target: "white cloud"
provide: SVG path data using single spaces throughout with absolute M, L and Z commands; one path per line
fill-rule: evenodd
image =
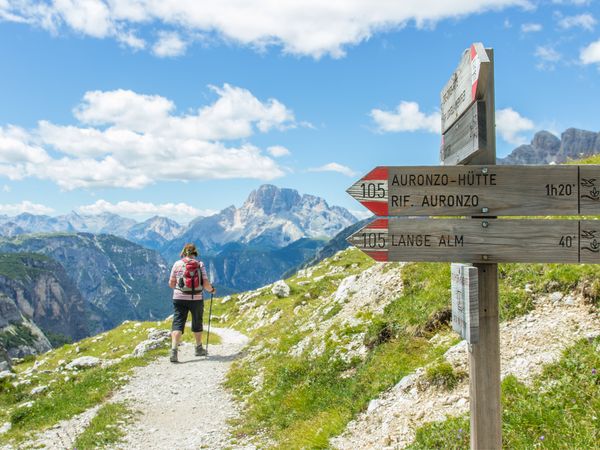
M 372 109 L 370 115 L 377 125 L 379 131 L 384 132 L 403 132 L 424 131 L 434 133 L 441 133 L 441 117 L 439 112 L 435 112 L 428 115 L 420 111 L 418 103 L 403 101 L 397 106 L 396 110 L 391 112 L 378 109 Z
M 581 50 L 580 55 L 580 59 L 583 64 L 600 63 L 600 40 L 598 40 L 588 45 L 588 46 Z
M 557 62 L 561 59 L 562 55 L 551 46 L 538 46 L 535 52 L 535 56 L 539 58 L 544 61 L 551 62 Z
M 139 37 L 134 33 L 130 31 L 125 32 L 116 32 L 116 40 L 130 47 L 134 50 L 142 50 L 146 48 L 146 44 L 145 40 Z
M 21 203 L 15 204 L 0 204 L 0 214 L 12 216 L 17 215 L 23 213 L 27 213 L 39 215 L 47 215 L 53 213 L 54 209 L 51 208 L 44 205 L 38 204 L 28 201 L 22 201 Z
M 281 146 L 272 146 L 267 148 L 267 150 L 273 157 L 277 157 L 288 156 L 292 153 L 285 147 Z
M 562 54 L 549 45 L 544 46 L 537 46 L 534 54 L 538 61 L 536 67 L 541 70 L 553 70 L 558 62 L 562 59 Z
M 520 133 L 533 130 L 535 126 L 531 120 L 522 116 L 511 108 L 506 108 L 496 111 L 496 129 L 501 138 L 510 144 L 517 145 L 523 144 L 528 141 Z
M 555 4 L 571 4 L 577 6 L 582 6 L 590 4 L 590 0 L 553 0 L 554 5 Z
M 577 28 L 581 28 L 585 30 L 592 31 L 597 23 L 596 19 L 590 14 L 580 14 L 582 15 L 570 16 L 564 17 L 560 19 L 558 23 L 560 27 L 564 29 Z
M 270 180 L 285 174 L 275 161 L 251 144 L 228 145 L 226 141 L 246 139 L 258 132 L 265 133 L 273 129 L 283 130 L 295 126 L 295 116 L 286 106 L 274 99 L 260 101 L 247 90 L 226 84 L 222 87 L 211 87 L 218 97 L 214 102 L 188 114 L 176 115 L 173 101 L 157 95 L 144 95 L 126 90 L 86 92 L 81 103 L 74 110 L 74 115 L 82 125 L 63 126 L 40 120 L 36 129 L 28 130 L 12 126 L 0 129 L 0 174 L 13 179 L 32 177 L 54 181 L 63 189 L 106 187 L 140 188 L 160 180 L 180 180 L 242 178 Z M 50 156 L 47 149 L 52 149 L 55 156 Z
M 159 32 L 159 38 L 152 48 L 154 54 L 159 57 L 174 57 L 182 55 L 186 52 L 187 44 L 184 40 L 182 40 L 179 34 L 175 32 Z
M 2 188 L 2 191 L 6 193 L 7 193 L 11 192 L 12 188 L 9 185 L 5 184 L 4 184 Z
M 537 23 L 527 23 L 521 25 L 521 31 L 525 33 L 538 32 L 542 31 L 543 28 L 541 24 Z
M 164 216 L 180 219 L 184 219 L 187 221 L 199 216 L 209 216 L 217 213 L 219 211 L 211 210 L 201 210 L 184 203 L 172 203 L 156 204 L 149 202 L 140 202 L 122 201 L 115 203 L 111 203 L 105 200 L 98 200 L 94 203 L 89 205 L 84 205 L 78 208 L 78 212 L 85 214 L 95 215 L 107 212 L 124 216 L 150 217 L 155 215 Z
M 513 7 L 532 8 L 532 2 L 528 0 L 450 0 L 393 1 L 385 0 L 348 0 L 341 2 L 325 2 L 321 0 L 307 0 L 303 2 L 274 2 L 270 0 L 257 0 L 250 2 L 241 2 L 237 0 L 199 1 L 160 0 L 55 0 L 46 4 L 31 0 L 5 0 L 0 5 L 0 19 L 24 22 L 56 33 L 68 28 L 84 35 L 100 38 L 113 38 L 139 49 L 142 41 L 123 38 L 142 25 L 149 24 L 160 33 L 179 33 L 168 42 L 162 38 L 152 49 L 159 56 L 171 56 L 184 52 L 188 40 L 214 33 L 222 39 L 260 49 L 271 46 L 280 46 L 285 53 L 308 55 L 317 58 L 327 55 L 339 58 L 345 54 L 345 48 L 367 40 L 375 34 L 401 28 L 412 22 L 419 28 L 430 27 L 439 21 Z
M 357 175 L 357 173 L 348 167 L 334 162 L 332 162 L 322 166 L 308 169 L 311 172 L 336 172 L 351 177 Z

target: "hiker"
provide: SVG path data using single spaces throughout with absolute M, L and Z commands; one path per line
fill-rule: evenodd
M 192 317 L 191 329 L 194 335 L 196 344 L 195 351 L 195 356 L 205 356 L 207 352 L 202 345 L 202 324 L 204 303 L 203 298 L 203 288 L 213 295 L 216 291 L 208 279 L 203 262 L 196 259 L 199 255 L 194 243 L 187 243 L 180 253 L 181 259 L 174 264 L 171 271 L 169 282 L 169 287 L 174 289 L 173 294 L 173 302 L 174 310 L 171 336 L 172 340 L 170 356 L 170 362 L 178 362 L 178 345 L 181 341 L 189 311 Z

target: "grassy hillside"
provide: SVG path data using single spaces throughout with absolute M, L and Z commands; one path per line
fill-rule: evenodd
M 72 344 L 65 345 L 40 356 L 27 358 L 14 366 L 16 376 L 0 379 L 0 426 L 8 421 L 12 427 L 6 434 L 0 434 L 0 445 L 10 443 L 14 444 L 32 438 L 34 433 L 52 427 L 60 421 L 70 418 L 104 402 L 116 390 L 128 381 L 134 367 L 147 364 L 158 357 L 167 357 L 168 343 L 155 350 L 151 350 L 142 357 L 131 357 L 132 352 L 139 343 L 147 339 L 148 333 L 154 330 L 170 329 L 170 322 L 125 322 L 114 329 Z M 124 413 L 126 421 L 131 412 L 123 413 L 128 408 L 123 405 L 106 405 L 92 424 L 91 431 L 81 438 L 81 442 L 100 442 L 98 436 L 90 435 L 99 432 L 106 433 L 106 445 L 120 437 L 116 423 Z M 74 370 L 67 367 L 70 362 L 82 356 L 96 356 L 107 363 L 98 366 Z M 219 343 L 219 337 L 211 333 L 211 343 Z M 185 341 L 192 341 L 193 333 L 185 333 Z
M 278 298 L 267 288 L 235 296 L 214 308 L 221 323 L 247 333 L 251 338 L 248 354 L 231 368 L 227 384 L 244 406 L 244 412 L 236 425 L 239 436 L 255 436 L 265 445 L 275 448 L 327 448 L 329 438 L 340 433 L 355 415 L 366 408 L 370 400 L 417 368 L 438 361 L 443 353 L 459 339 L 448 328 L 450 300 L 449 264 L 425 263 L 389 264 L 373 276 L 373 284 L 389 273 L 397 273 L 404 289 L 386 300 L 384 309 L 377 311 L 365 304 L 350 317 L 344 309 L 354 298 L 335 299 L 347 284 L 348 277 L 375 269 L 373 261 L 355 249 L 349 249 L 321 263 L 312 269 L 309 278 L 302 272 L 288 279 L 291 293 L 288 298 Z M 501 320 L 507 320 L 526 313 L 533 308 L 532 296 L 546 292 L 578 290 L 597 306 L 600 293 L 600 269 L 592 265 L 502 264 L 499 269 Z
M 502 383 L 503 425 L 503 444 L 505 448 L 518 449 L 542 448 L 555 449 L 591 449 L 600 448 L 600 337 L 592 341 L 582 340 L 564 352 L 561 362 L 547 366 L 530 388 L 512 376 L 505 378 Z M 469 420 L 467 416 L 463 416 L 429 424 L 419 429 L 414 444 L 408 447 L 415 450 L 428 450 L 434 448 L 461 449 L 469 448 Z

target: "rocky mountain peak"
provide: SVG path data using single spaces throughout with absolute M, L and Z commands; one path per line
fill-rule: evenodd
M 600 133 L 573 128 L 569 128 L 561 134 L 560 139 L 553 134 L 547 131 L 541 131 L 536 133 L 530 144 L 522 145 L 513 150 L 509 155 L 504 158 L 498 158 L 497 164 L 538 164 L 561 163 L 571 160 L 578 159 L 600 153 Z
M 301 201 L 301 197 L 296 190 L 287 188 L 279 188 L 273 185 L 265 184 L 254 190 L 250 194 L 241 209 L 255 209 L 262 210 L 266 215 L 270 215 L 292 210 L 291 209 Z
M 544 150 L 550 154 L 556 154 L 560 148 L 561 140 L 553 134 L 545 130 L 541 130 L 535 134 L 531 144 L 535 148 Z

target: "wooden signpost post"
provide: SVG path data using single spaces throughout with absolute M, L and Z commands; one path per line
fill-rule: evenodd
M 441 167 L 377 167 L 347 190 L 352 196 L 377 215 L 390 218 L 378 218 L 347 239 L 377 261 L 443 261 L 472 263 L 474 265 L 452 264 L 453 327 L 469 342 L 471 450 L 501 449 L 500 359 L 498 301 L 498 262 L 600 263 L 600 220 L 504 220 L 496 216 L 575 215 L 600 214 L 600 166 L 496 166 L 495 130 L 494 69 L 493 50 L 476 43 L 463 53 L 460 63 L 441 92 L 442 142 L 440 153 Z M 464 219 L 433 219 L 388 216 L 436 216 L 468 216 Z

